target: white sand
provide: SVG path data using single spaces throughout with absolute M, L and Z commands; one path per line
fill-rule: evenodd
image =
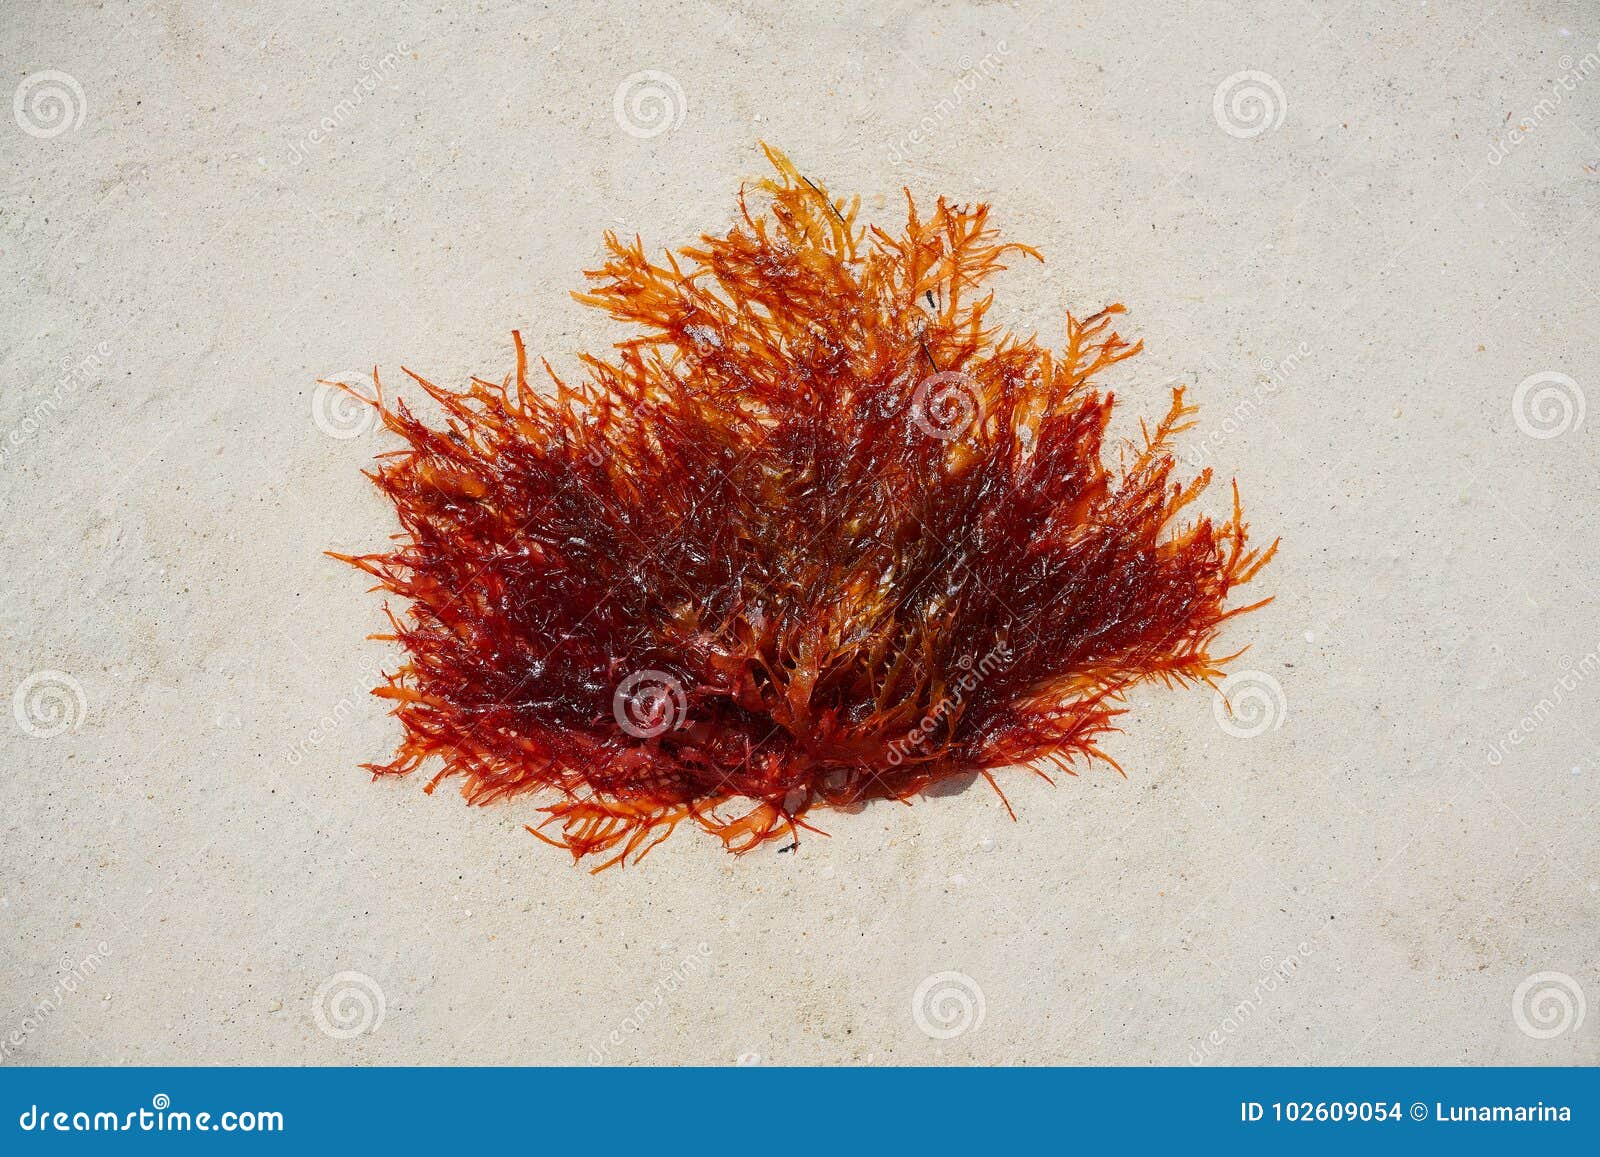
M 1514 392 L 1532 374 L 1599 406 L 1600 18 L 1589 5 L 340 5 L 339 13 L 252 17 L 223 3 L 9 6 L 0 20 L 7 89 L 57 70 L 72 122 L 0 126 L 0 691 L 59 670 L 82 687 L 75 730 L 0 726 L 0 1053 L 6 1062 L 1593 1063 L 1600 1059 L 1600 540 L 1593 496 L 1600 414 L 1549 438 L 1525 434 L 1514 419 Z M 1162 407 L 1175 375 L 1205 408 L 1190 447 L 1243 486 L 1254 523 L 1284 541 L 1267 609 L 1236 626 L 1255 669 L 1283 688 L 1276 728 L 1238 739 L 1219 727 L 1209 693 L 1142 693 L 1110 750 L 1129 773 L 1008 784 L 1019 823 L 985 790 L 832 818 L 832 837 L 737 859 L 684 830 L 639 867 L 592 877 L 521 831 L 535 803 L 473 809 L 417 780 L 373 784 L 356 768 L 388 756 L 398 734 L 366 691 L 390 651 L 363 636 L 380 626 L 379 599 L 320 551 L 376 548 L 393 515 L 358 473 L 384 437 L 330 438 L 312 420 L 315 378 L 404 364 L 450 383 L 505 373 L 517 328 L 567 370 L 614 334 L 568 298 L 607 227 L 679 244 L 729 216 L 739 180 L 761 171 L 758 138 L 893 224 L 900 188 L 993 200 L 999 222 L 1050 264 L 1012 270 L 1000 285 L 1002 323 L 1060 338 L 1060 313 L 1123 300 L 1149 352 L 1108 379 L 1134 408 Z M 626 77 L 667 72 L 682 90 L 681 122 L 650 138 L 619 124 L 613 98 Z M 1244 71 L 1283 116 L 1255 137 L 1229 135 L 1214 116 L 1214 93 Z M 937 1040 L 912 1015 L 926 977 L 957 971 L 968 1031 Z

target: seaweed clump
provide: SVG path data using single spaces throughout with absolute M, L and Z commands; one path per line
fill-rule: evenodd
M 643 855 L 687 819 L 738 852 L 796 833 L 815 809 L 910 797 L 946 778 L 1024 766 L 1041 775 L 1096 756 L 1128 687 L 1153 678 L 1170 685 L 1213 681 L 1225 661 L 1208 652 L 1221 623 L 1253 607 L 1224 605 L 1273 553 L 1250 549 L 1235 486 L 1231 518 L 1177 520 L 1210 479 L 1178 480 L 1169 447 L 1193 413 L 1178 388 L 1164 417 L 1107 468 L 1101 457 L 1114 397 L 1092 385 L 1097 375 L 1139 351 L 1112 328 L 1120 304 L 1067 324 L 1061 352 L 989 327 L 984 280 L 1031 247 L 1000 242 L 985 205 L 938 204 L 924 217 L 910 197 L 900 233 L 856 225 L 859 200 L 838 203 L 770 149 L 777 177 L 758 182 L 764 214 L 741 192 L 734 226 L 653 262 L 639 241 L 605 235 L 606 260 L 577 299 L 636 329 L 608 359 L 583 355 L 584 380 L 534 388 L 519 333 L 514 375 L 453 390 L 410 375 L 443 412 L 442 427 L 376 395 L 384 426 L 405 441 L 368 475 L 394 504 L 403 531 L 386 553 L 342 555 L 408 604 L 390 623 L 406 658 L 374 693 L 394 702 L 404 740 L 376 775 L 405 775 L 438 756 L 438 781 L 459 775 L 471 803 L 547 792 L 536 836 L 607 865 Z

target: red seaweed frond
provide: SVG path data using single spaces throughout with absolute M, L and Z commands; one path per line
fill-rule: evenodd
M 910 797 L 946 777 L 1018 766 L 1070 771 L 1075 760 L 1099 758 L 1126 689 L 1145 679 L 1178 685 L 1215 680 L 1224 661 L 1209 654 L 1220 623 L 1257 605 L 1226 609 L 1232 587 L 1250 581 L 1274 551 L 1251 549 L 1235 486 L 1231 518 L 1178 520 L 1211 478 L 1177 479 L 1171 445 L 1195 412 L 1175 389 L 1166 415 L 1109 470 L 1101 450 L 1114 399 L 1092 385 L 1098 374 L 1140 351 L 1112 328 L 1122 305 L 1066 322 L 1066 347 L 1057 354 L 988 325 L 987 277 L 1033 249 L 999 241 L 987 208 L 938 202 L 926 217 L 909 198 L 902 232 L 857 226 L 858 202 L 837 202 L 770 149 L 776 177 L 758 183 L 764 214 L 742 193 L 734 227 L 653 262 L 640 242 L 605 236 L 606 259 L 577 298 L 636 329 L 609 360 L 584 355 L 585 381 L 535 389 L 519 333 L 514 374 L 452 390 L 410 375 L 444 415 L 428 424 L 402 402 L 374 402 L 404 448 L 381 456 L 371 477 L 396 508 L 402 532 L 385 553 L 341 556 L 408 604 L 391 627 L 407 658 L 375 693 L 392 701 L 404 733 L 398 754 L 374 773 L 405 775 L 436 756 L 472 803 L 542 792 L 555 800 L 530 832 L 604 866 L 640 858 L 687 819 L 741 853 L 772 839 L 793 840 L 811 809 Z

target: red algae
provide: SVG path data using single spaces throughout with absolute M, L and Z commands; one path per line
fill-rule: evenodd
M 817 810 L 913 796 L 943 779 L 1021 767 L 1040 775 L 1098 757 L 1128 687 L 1152 679 L 1171 686 L 1213 682 L 1228 659 L 1209 654 L 1221 624 L 1261 603 L 1226 608 L 1232 590 L 1258 573 L 1277 545 L 1251 550 L 1235 486 L 1231 517 L 1178 519 L 1211 478 L 1177 479 L 1170 445 L 1194 413 L 1175 389 L 1165 416 L 1106 467 L 1101 454 L 1114 401 L 1093 379 L 1140 350 L 1112 329 L 1120 304 L 1066 323 L 1066 347 L 1057 353 L 988 325 L 984 279 L 1034 249 L 1000 241 L 985 205 L 938 204 L 924 217 L 910 198 L 900 233 L 856 225 L 859 202 L 836 202 L 771 149 L 777 177 L 757 183 L 764 213 L 741 192 L 733 228 L 653 262 L 638 242 L 605 236 L 607 259 L 577 299 L 637 329 L 608 359 L 584 355 L 585 380 L 535 389 L 519 333 L 514 374 L 452 390 L 410 375 L 444 413 L 440 426 L 377 394 L 384 426 L 404 441 L 368 475 L 393 503 L 402 529 L 387 552 L 340 557 L 408 604 L 390 623 L 406 658 L 374 693 L 392 701 L 404 735 L 392 761 L 366 766 L 377 775 L 405 775 L 434 760 L 474 804 L 539 793 L 545 817 L 528 831 L 602 867 L 641 857 L 686 820 L 740 853 L 812 826 Z

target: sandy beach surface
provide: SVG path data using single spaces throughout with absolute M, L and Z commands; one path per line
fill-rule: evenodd
M 251 6 L 177 2 L 10 4 L 0 16 L 0 56 L 11 113 L 0 129 L 0 1054 L 3 1063 L 1592 1064 L 1600 1060 L 1600 517 L 1595 504 L 1600 395 L 1600 12 L 1582 3 L 736 3 Z M 560 370 L 619 335 L 569 298 L 611 228 L 664 248 L 730 224 L 738 185 L 763 173 L 762 139 L 889 227 L 903 220 L 903 195 L 991 201 L 1000 227 L 1047 258 L 1002 275 L 993 319 L 1059 345 L 1063 315 L 1121 301 L 1147 352 L 1107 375 L 1129 415 L 1158 413 L 1175 381 L 1203 408 L 1183 450 L 1242 486 L 1254 527 L 1284 541 L 1260 588 L 1276 602 L 1229 630 L 1242 647 L 1231 717 L 1209 690 L 1140 690 L 1108 750 L 1128 774 L 1099 765 L 1050 787 L 1019 772 L 1003 779 L 1019 821 L 980 787 L 826 818 L 829 836 L 738 858 L 685 829 L 638 866 L 593 876 L 523 832 L 539 800 L 475 808 L 418 777 L 374 783 L 357 765 L 391 755 L 399 728 L 367 690 L 394 655 L 368 583 L 321 552 L 379 549 L 396 525 L 360 470 L 395 441 L 315 383 L 410 369 L 452 385 L 511 369 L 513 327 Z

